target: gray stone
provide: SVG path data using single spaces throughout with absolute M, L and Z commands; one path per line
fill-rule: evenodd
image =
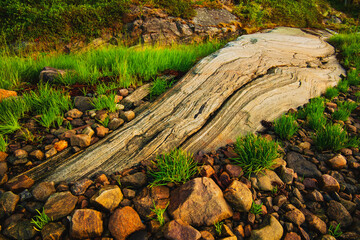
M 207 26 L 216 26 L 220 24 L 221 23 L 230 23 L 236 20 L 236 16 L 232 14 L 228 11 L 224 9 L 216 9 L 198 8 L 197 10 L 196 8 L 197 15 L 193 18 L 193 22 L 198 25 Z
M 321 172 L 317 169 L 316 165 L 307 160 L 300 154 L 296 152 L 289 152 L 286 157 L 286 159 L 287 163 L 290 169 L 291 167 L 297 174 L 299 176 L 307 178 L 317 178 L 321 176 Z
M 145 173 L 141 172 L 137 172 L 137 173 L 131 175 L 125 176 L 120 179 L 121 185 L 125 187 L 130 186 L 135 188 L 139 188 L 146 185 L 147 183 L 147 178 Z

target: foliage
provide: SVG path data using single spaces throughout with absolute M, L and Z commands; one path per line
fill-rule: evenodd
M 347 73 L 347 79 L 350 85 L 351 85 L 355 86 L 360 85 L 360 68 L 359 70 L 353 69 L 354 70 L 349 70 Z M 359 47 L 360 49 L 360 44 Z M 360 62 L 360 59 L 359 60 Z
M 330 226 L 328 230 L 329 235 L 330 235 L 336 238 L 340 237 L 343 234 L 340 227 L 340 222 L 335 228 L 334 226 L 330 224 Z
M 16 116 L 15 116 L 11 113 L 7 112 L 9 113 L 6 113 L 6 116 L 4 116 L 5 114 L 4 113 L 2 117 L 6 118 L 8 120 L 5 122 L 0 124 L 0 134 L 4 134 L 3 135 L 12 133 L 22 128 L 21 127 L 21 126 Z
M 233 13 L 241 19 L 241 22 L 246 22 L 258 26 L 270 26 L 274 24 L 279 25 L 298 27 L 317 27 L 321 25 L 321 8 L 328 7 L 328 6 L 318 3 L 321 1 L 313 0 L 298 0 L 300 1 L 284 0 L 280 1 L 274 0 L 256 0 L 252 1 L 246 0 L 241 0 L 238 5 L 234 8 Z
M 327 121 L 326 118 L 322 112 L 315 112 L 308 114 L 306 120 L 307 125 L 311 128 L 311 129 L 316 130 L 320 129 L 324 127 Z
M 337 89 L 338 87 L 338 90 L 342 93 L 346 93 L 348 91 L 349 87 L 349 82 L 346 80 L 341 80 L 338 84 Z
M 111 112 L 115 112 L 117 109 L 115 99 L 115 93 L 108 95 L 102 95 L 92 100 L 91 103 L 97 111 L 98 110 L 107 109 Z
M 34 226 L 35 224 L 34 229 L 37 231 L 41 231 L 44 226 L 51 221 L 52 221 L 46 214 L 44 210 L 44 208 L 42 212 L 38 211 L 40 210 L 35 210 L 39 213 L 33 218 L 32 218 L 31 222 Z
M 150 170 L 149 173 L 153 180 L 151 186 L 161 185 L 165 185 L 168 183 L 185 183 L 193 176 L 197 173 L 197 165 L 193 158 L 192 154 L 186 152 L 180 149 L 174 149 L 168 153 L 164 153 L 156 157 L 156 161 L 154 163 L 156 170 Z
M 165 92 L 167 88 L 171 87 L 172 83 L 170 83 L 164 79 L 158 78 L 152 83 L 152 85 L 150 89 L 150 96 L 151 100 L 152 98 L 160 95 Z
M 54 108 L 44 112 L 39 119 L 36 120 L 44 127 L 48 129 L 52 126 L 54 125 L 54 123 L 58 118 L 58 114 L 59 110 Z
M 347 133 L 340 125 L 336 124 L 326 124 L 324 128 L 320 128 L 320 129 L 316 131 L 316 135 L 314 137 L 314 142 L 316 146 L 319 150 L 330 150 L 337 151 L 345 147 L 349 140 L 348 137 Z
M 331 100 L 332 99 L 335 97 L 337 97 L 339 95 L 339 91 L 338 89 L 333 87 L 330 87 L 326 89 L 325 96 L 326 98 Z
M 356 33 L 352 33 L 350 34 L 339 34 L 335 35 L 329 39 L 329 42 L 335 46 L 340 50 L 341 54 L 341 59 L 342 59 L 341 63 L 347 68 L 355 68 L 358 72 L 360 69 L 360 34 Z
M 273 160 L 279 157 L 278 149 L 278 145 L 276 142 L 268 140 L 260 136 L 257 136 L 253 134 L 248 134 L 244 137 L 239 137 L 236 141 L 234 151 L 240 156 L 232 159 L 236 164 L 240 165 L 247 174 L 258 173 L 263 170 L 270 168 L 273 164 Z
M 0 152 L 6 152 L 6 149 L 8 145 L 8 142 L 6 136 L 4 138 L 4 136 L 0 134 Z
M 111 118 L 107 117 L 103 120 L 105 121 L 98 120 L 98 122 L 100 122 L 103 126 L 107 128 L 110 121 L 110 119 Z
M 338 107 L 338 108 L 332 115 L 333 119 L 338 120 L 346 121 L 350 115 L 353 110 L 357 107 L 357 104 L 354 102 L 344 101 L 337 103 Z
M 262 212 L 262 207 L 263 203 L 259 204 L 257 204 L 254 202 L 253 201 L 251 208 L 250 207 L 250 212 L 254 214 L 254 215 L 261 214 Z
M 297 131 L 299 127 L 296 121 L 296 119 L 294 115 L 290 114 L 288 115 L 283 115 L 279 118 L 275 120 L 274 125 L 274 130 L 277 135 L 282 139 L 290 139 Z
M 216 232 L 218 236 L 220 236 L 222 232 L 222 227 L 224 223 L 221 221 L 217 222 L 214 223 L 215 231 Z
M 297 116 L 301 119 L 306 119 L 306 117 L 310 114 L 319 113 L 323 113 L 325 109 L 325 106 L 324 99 L 320 97 L 316 98 L 314 98 L 310 100 L 310 101 L 305 107 L 298 111 L 298 115 Z
M 164 217 L 164 215 L 163 215 L 166 210 L 167 206 L 168 208 L 169 202 L 167 204 L 165 207 L 166 208 L 161 208 L 156 206 L 155 202 L 153 202 L 154 208 L 150 210 L 156 214 L 156 220 L 159 222 L 160 226 L 163 226 L 165 222 Z

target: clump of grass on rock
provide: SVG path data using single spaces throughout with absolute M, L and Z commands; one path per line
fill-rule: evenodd
M 279 157 L 278 149 L 279 147 L 277 142 L 267 139 L 263 137 L 252 134 L 248 134 L 243 137 L 239 137 L 236 141 L 234 150 L 239 156 L 232 159 L 234 163 L 242 167 L 245 173 L 249 175 L 252 173 L 259 173 L 265 169 L 269 169 L 274 164 L 273 161 Z
M 150 170 L 149 173 L 153 180 L 150 186 L 165 185 L 171 183 L 185 183 L 193 176 L 198 172 L 197 165 L 193 158 L 192 154 L 186 152 L 180 149 L 174 149 L 168 153 L 164 153 L 156 157 L 156 161 L 154 162 L 155 168 L 154 170 Z
M 276 134 L 282 139 L 290 139 L 297 131 L 299 127 L 296 121 L 296 119 L 294 115 L 292 114 L 288 114 L 290 115 L 283 115 L 279 118 L 275 120 L 274 125 L 274 129 Z

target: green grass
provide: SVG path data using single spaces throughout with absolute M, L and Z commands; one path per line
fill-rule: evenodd
M 43 113 L 40 118 L 40 119 L 36 120 L 40 123 L 39 124 L 48 129 L 52 126 L 54 126 L 54 124 L 57 120 L 58 118 L 59 110 L 53 108 L 43 112 Z
M 49 218 L 44 211 L 44 208 L 42 212 L 38 211 L 40 210 L 35 210 L 39 213 L 33 218 L 32 218 L 31 222 L 34 226 L 34 229 L 37 231 L 41 231 L 44 226 L 52 220 L 52 219 Z
M 111 112 L 115 112 L 117 109 L 115 99 L 115 94 L 113 93 L 109 95 L 100 95 L 99 97 L 95 98 L 91 101 L 91 103 L 97 111 L 98 110 L 106 109 L 109 110 Z
M 306 119 L 306 117 L 310 114 L 319 113 L 323 113 L 325 109 L 325 102 L 323 98 L 319 97 L 318 98 L 314 98 L 310 100 L 310 101 L 305 107 L 298 111 L 298 115 L 297 113 L 298 118 L 302 119 Z
M 357 86 L 360 84 L 360 68 L 359 70 L 353 69 L 354 70 L 349 70 L 347 73 L 347 79 L 350 85 Z M 360 44 L 359 47 L 360 49 Z
M 340 50 L 341 54 L 340 58 L 342 63 L 346 68 L 350 69 L 351 68 L 355 68 L 358 72 L 360 69 L 360 34 L 356 33 L 352 33 L 350 34 L 339 34 L 335 35 L 329 39 L 329 42 L 335 46 L 336 48 Z
M 4 138 L 4 136 L 0 134 L 0 152 L 6 152 L 7 146 L 8 146 L 8 142 L 6 136 Z
M 128 87 L 132 85 L 141 85 L 143 81 L 149 81 L 155 78 L 162 72 L 169 69 L 177 71 L 185 72 L 191 68 L 199 59 L 208 55 L 224 45 L 220 42 L 214 41 L 199 44 L 181 45 L 175 45 L 166 47 L 152 46 L 127 48 L 123 46 L 117 47 L 106 47 L 92 51 L 68 54 L 48 55 L 45 54 L 34 57 L 21 58 L 14 56 L 10 56 L 6 53 L 0 54 L 0 64 L 3 68 L 0 72 L 0 88 L 7 89 L 17 89 L 25 82 L 34 83 L 38 83 L 39 74 L 43 67 L 48 66 L 60 69 L 67 69 L 72 71 L 63 77 L 56 79 L 57 83 L 63 85 L 71 85 L 77 83 L 96 85 L 101 89 L 99 78 L 106 77 L 111 80 L 110 87 Z
M 245 173 L 249 175 L 252 173 L 258 173 L 265 169 L 269 169 L 273 164 L 274 160 L 279 157 L 278 149 L 278 145 L 275 141 L 270 141 L 260 136 L 257 136 L 253 134 L 248 134 L 244 137 L 240 137 L 236 139 L 234 151 L 240 156 L 232 159 L 234 163 L 242 167 Z
M 288 115 L 283 115 L 279 118 L 274 121 L 274 130 L 277 135 L 282 139 L 290 139 L 297 131 L 299 127 L 296 121 L 296 119 L 294 115 L 290 114 Z
M 220 221 L 218 222 L 216 222 L 214 223 L 215 231 L 219 237 L 220 236 L 221 236 L 222 231 L 222 227 L 224 223 L 225 222 Z
M 171 87 L 172 83 L 167 81 L 167 80 L 159 78 L 157 78 L 152 84 L 151 88 L 150 89 L 150 99 L 151 99 L 162 94 L 163 93 L 169 88 Z
M 315 146 L 320 150 L 330 150 L 337 151 L 347 146 L 349 140 L 347 132 L 339 125 L 337 124 L 327 124 L 324 128 L 317 130 L 316 133 L 313 138 Z
M 324 127 L 327 121 L 327 120 L 323 113 L 321 112 L 312 112 L 314 113 L 309 113 L 306 118 L 306 122 L 310 129 L 316 130 L 320 129 Z
M 340 227 L 340 222 L 335 228 L 334 226 L 330 224 L 330 226 L 328 230 L 329 235 L 330 235 L 336 238 L 340 237 L 343 234 Z
M 165 208 L 161 208 L 156 206 L 155 202 L 153 202 L 153 204 L 154 208 L 150 209 L 150 210 L 156 214 L 156 219 L 159 223 L 161 227 L 162 226 L 165 224 L 164 214 L 169 204 L 169 201 L 167 204 Z
M 192 154 L 186 152 L 180 149 L 175 149 L 167 153 L 161 154 L 156 157 L 156 161 L 154 163 L 157 170 L 150 170 L 149 173 L 153 180 L 151 186 L 161 185 L 165 185 L 168 183 L 185 183 L 193 176 L 198 172 L 197 165 L 193 158 Z
M 254 202 L 253 201 L 251 208 L 250 207 L 250 212 L 254 214 L 254 215 L 261 214 L 262 212 L 262 207 L 263 203 L 259 204 L 257 204 Z
M 349 117 L 351 113 L 358 105 L 357 103 L 353 102 L 344 101 L 342 102 L 337 102 L 338 108 L 332 115 L 333 119 L 335 120 L 339 120 L 344 121 L 348 120 Z
M 327 99 L 331 100 L 339 95 L 339 91 L 338 89 L 333 87 L 330 87 L 326 89 L 325 96 Z
M 347 93 L 349 89 L 350 84 L 349 83 L 347 80 L 342 80 L 338 83 L 337 87 L 338 89 L 341 93 Z
M 0 124 L 0 134 L 2 134 L 4 135 L 13 133 L 18 130 L 21 129 L 21 126 L 19 122 L 18 118 L 11 113 L 7 113 L 7 115 L 5 116 L 3 115 L 2 117 L 7 119 L 7 121 L 3 123 Z

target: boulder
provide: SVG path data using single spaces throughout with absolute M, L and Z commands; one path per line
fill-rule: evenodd
M 228 202 L 233 206 L 236 211 L 244 212 L 248 212 L 250 209 L 252 205 L 253 199 L 252 194 L 250 190 L 246 185 L 241 182 L 234 180 L 224 192 L 224 196 L 227 201 Z
M 132 208 L 128 206 L 126 206 L 126 207 L 115 210 L 115 211 L 110 217 L 109 221 L 109 225 L 108 227 L 113 237 L 117 240 L 124 240 L 131 234 L 137 231 L 142 230 L 146 228 L 136 211 Z
M 233 211 L 224 198 L 221 190 L 212 179 L 204 177 L 205 178 L 196 178 L 190 181 L 171 192 L 170 201 L 168 211 L 173 218 L 182 220 L 193 226 L 212 225 L 227 218 L 232 217 Z
M 202 237 L 201 233 L 191 226 L 185 223 L 180 219 L 179 219 L 171 221 L 167 224 L 164 230 L 164 235 L 166 239 L 173 240 L 197 240 L 201 238 Z
M 271 215 L 268 215 L 264 220 L 263 227 L 259 228 L 261 229 L 252 230 L 250 240 L 279 240 L 282 238 L 283 232 L 283 228 L 277 219 Z
M 48 199 L 45 204 L 44 207 L 45 214 L 54 221 L 55 221 L 70 214 L 74 209 L 78 199 L 77 197 L 73 195 L 68 191 L 64 192 L 61 192 L 52 194 Z
M 102 213 L 98 211 L 90 209 L 76 209 L 71 219 L 70 230 L 70 234 L 73 238 L 78 239 L 83 239 L 101 237 L 103 230 L 103 228 Z

